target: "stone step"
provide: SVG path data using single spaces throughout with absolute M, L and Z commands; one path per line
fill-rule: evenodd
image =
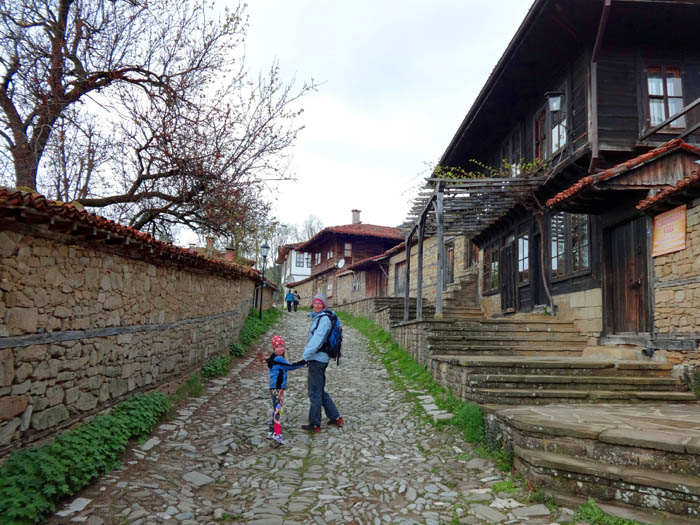
M 696 403 L 697 399 L 693 393 L 687 392 L 639 391 L 584 390 L 532 389 L 510 389 L 477 388 L 465 390 L 463 396 L 479 404 L 526 405 L 573 404 L 612 403 L 634 404 L 652 402 Z
M 661 524 L 672 525 L 697 525 L 699 521 L 695 518 L 688 518 L 662 511 L 646 508 L 640 508 L 618 502 L 606 502 L 596 501 L 597 505 L 607 515 L 638 523 L 642 525 L 657 525 Z M 575 508 L 587 502 L 589 498 L 588 496 L 577 496 L 566 494 L 558 490 L 553 490 L 548 488 L 544 488 L 544 492 L 551 497 L 554 503 L 558 505 L 570 508 Z
M 542 333 L 544 332 L 525 332 L 516 337 L 506 333 L 490 332 L 478 332 L 466 333 L 458 335 L 450 335 L 442 334 L 438 336 L 428 336 L 428 341 L 443 342 L 449 344 L 484 342 L 500 346 L 525 342 L 549 342 L 553 343 L 562 342 L 580 343 L 585 346 L 587 339 L 576 333 L 566 332 Z
M 640 466 L 618 465 L 606 462 L 539 450 L 526 449 L 515 444 L 513 451 L 516 469 L 537 485 L 558 490 L 564 490 L 575 495 L 588 495 L 600 501 L 617 501 L 644 508 L 649 508 L 682 516 L 686 518 L 700 519 L 700 476 L 665 472 Z
M 480 355 L 492 353 L 495 355 L 517 355 L 526 352 L 530 355 L 536 356 L 539 351 L 546 355 L 555 355 L 551 352 L 566 352 L 567 355 L 573 352 L 579 357 L 583 349 L 583 343 L 570 342 L 566 341 L 522 341 L 475 341 L 471 343 L 444 343 L 440 342 L 436 343 L 428 343 L 428 350 L 437 355 Z
M 511 322 L 505 323 L 502 322 L 498 323 L 491 319 L 486 320 L 482 318 L 481 320 L 464 320 L 456 321 L 454 325 L 442 328 L 441 332 L 450 332 L 454 335 L 459 335 L 465 333 L 479 332 L 492 333 L 549 333 L 558 332 L 579 333 L 570 322 L 554 323 L 515 323 Z
M 519 375 L 555 375 L 598 376 L 602 375 L 620 377 L 668 377 L 673 367 L 671 364 L 646 361 L 610 361 L 586 359 L 576 357 L 536 356 L 524 358 L 505 355 L 457 355 L 453 356 L 436 354 L 433 357 L 433 367 L 438 368 L 445 366 L 453 366 L 460 374 Z
M 633 377 L 599 376 L 532 375 L 507 375 L 472 374 L 467 377 L 467 383 L 471 388 L 528 389 L 534 388 L 543 389 L 559 389 L 563 387 L 569 390 L 592 390 L 625 391 L 637 391 L 641 389 L 648 391 L 687 391 L 687 387 L 679 379 L 658 377 Z

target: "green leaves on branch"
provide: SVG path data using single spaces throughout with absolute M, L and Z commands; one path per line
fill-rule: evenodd
M 147 434 L 169 409 L 169 400 L 162 392 L 137 395 L 116 406 L 110 413 L 99 416 L 79 428 L 62 434 L 49 444 L 13 454 L 5 464 L 0 467 L 0 513 L 6 525 L 22 525 L 42 522 L 46 516 L 55 511 L 55 504 L 63 498 L 74 494 L 102 473 L 108 472 L 119 466 L 119 456 L 126 448 L 130 440 Z

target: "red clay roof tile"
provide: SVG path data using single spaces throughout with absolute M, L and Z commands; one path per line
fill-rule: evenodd
M 558 205 L 574 196 L 587 187 L 597 182 L 600 182 L 617 176 L 633 168 L 641 165 L 675 149 L 683 149 L 693 153 L 700 154 L 700 148 L 688 144 L 681 139 L 674 139 L 660 146 L 660 147 L 626 161 L 598 174 L 589 175 L 581 179 L 570 187 L 546 201 L 546 207 L 552 207 Z

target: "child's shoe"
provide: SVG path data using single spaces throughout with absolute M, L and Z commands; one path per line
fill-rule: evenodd
M 272 431 L 268 431 L 267 433 L 267 437 L 265 438 L 269 439 L 272 439 L 274 434 Z
M 327 426 L 331 426 L 342 427 L 344 426 L 344 422 L 342 417 L 338 417 L 338 418 L 334 420 L 330 420 L 327 422 Z
M 272 446 L 273 448 L 277 448 L 285 444 L 284 443 L 282 436 L 273 434 L 271 438 L 272 442 Z

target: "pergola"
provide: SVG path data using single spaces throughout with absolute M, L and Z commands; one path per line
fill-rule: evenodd
M 425 179 L 427 183 L 414 201 L 408 217 L 402 228 L 407 231 L 406 240 L 406 268 L 404 306 L 404 320 L 409 321 L 411 240 L 414 234 L 418 233 L 417 258 L 417 293 L 416 319 L 422 318 L 422 296 L 423 244 L 426 233 L 430 235 L 437 234 L 437 268 L 435 318 L 441 318 L 443 314 L 443 304 L 442 300 L 445 256 L 443 239 L 445 234 L 460 234 L 475 235 L 496 222 L 515 206 L 534 198 L 534 193 L 545 181 L 545 177 L 524 177 L 502 178 L 483 177 L 458 179 L 432 178 Z

